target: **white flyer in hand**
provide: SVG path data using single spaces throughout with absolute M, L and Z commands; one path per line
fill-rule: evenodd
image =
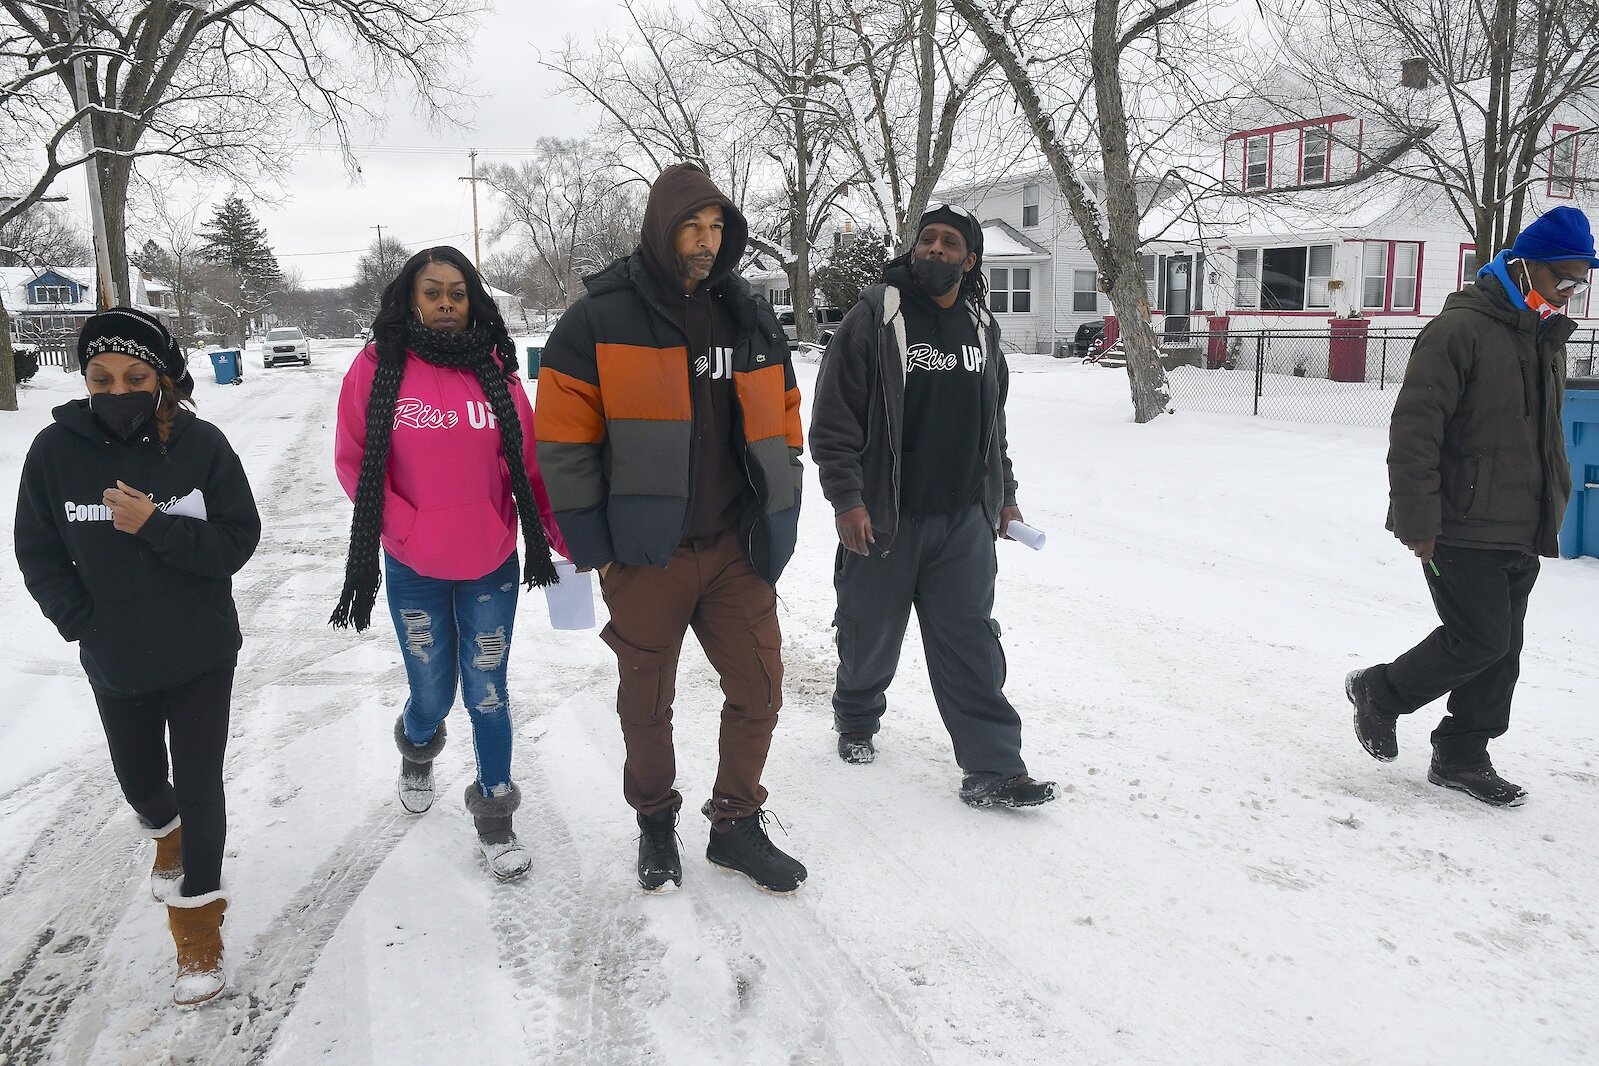
M 1042 550 L 1046 541 L 1046 536 L 1044 532 L 1016 520 L 1012 520 L 1007 525 L 1005 531 L 1010 538 L 1036 551 Z
M 202 490 L 197 488 L 184 496 L 160 508 L 169 515 L 207 520 L 208 515 Z

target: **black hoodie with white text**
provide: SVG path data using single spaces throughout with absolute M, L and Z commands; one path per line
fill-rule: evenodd
M 139 694 L 179 685 L 220 665 L 239 651 L 242 640 L 230 579 L 251 557 L 261 537 L 261 520 L 241 462 L 220 430 L 187 411 L 178 411 L 164 445 L 151 424 L 127 443 L 116 438 L 94 417 L 85 398 L 55 407 L 54 422 L 36 436 L 23 465 L 15 522 L 15 553 L 27 589 L 66 640 L 79 642 L 81 663 L 94 687 L 116 694 Z M 117 530 L 102 495 L 119 480 L 147 495 L 157 507 L 136 535 Z

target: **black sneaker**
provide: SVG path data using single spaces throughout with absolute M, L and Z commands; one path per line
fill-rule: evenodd
M 1346 676 L 1344 688 L 1347 697 L 1354 708 L 1353 722 L 1356 735 L 1364 749 L 1375 759 L 1386 762 L 1395 760 L 1398 754 L 1396 723 L 1399 716 L 1381 711 L 1372 702 L 1365 679 L 1366 670 L 1354 670 Z
M 994 806 L 1019 807 L 1037 806 L 1057 799 L 1059 795 L 1057 783 L 1050 781 L 1037 781 L 1024 774 L 1006 778 L 989 775 L 969 776 L 963 782 L 960 791 L 962 801 L 975 808 Z
M 1461 791 L 1487 804 L 1503 807 L 1520 806 L 1528 798 L 1525 790 L 1501 778 L 1490 763 L 1467 767 L 1444 766 L 1435 761 L 1429 766 L 1428 779 L 1433 784 Z
M 837 745 L 839 757 L 845 762 L 851 764 L 869 764 L 875 761 L 875 748 L 871 734 L 846 732 L 839 734 Z
M 637 875 L 640 886 L 647 891 L 654 892 L 663 890 L 667 883 L 680 887 L 682 882 L 682 868 L 675 828 L 678 815 L 677 808 L 651 816 L 637 814 L 637 822 L 640 830 L 638 854 Z
M 768 837 L 763 824 L 769 815 L 762 809 L 751 815 L 713 824 L 706 853 L 708 861 L 723 868 L 745 874 L 759 887 L 769 892 L 783 894 L 793 893 L 807 877 L 807 870 L 801 863 L 777 848 Z

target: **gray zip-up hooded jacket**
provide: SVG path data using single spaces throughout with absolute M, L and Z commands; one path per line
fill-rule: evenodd
M 908 349 L 899 288 L 880 283 L 865 289 L 826 347 L 813 399 L 810 444 L 824 494 L 838 514 L 862 505 L 868 509 L 878 548 L 888 550 L 898 529 L 900 511 L 899 494 Z M 1000 344 L 999 326 L 986 309 L 973 308 L 971 314 L 988 350 L 983 374 L 984 448 L 986 467 L 981 503 L 997 537 L 1001 507 L 1015 506 L 1017 486 L 1007 448 L 1005 405 L 1008 389 L 1008 368 Z

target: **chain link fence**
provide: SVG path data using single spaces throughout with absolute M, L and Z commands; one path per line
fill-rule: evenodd
M 1388 424 L 1419 328 L 1346 331 L 1231 331 L 1180 338 L 1168 335 L 1162 341 L 1173 405 L 1175 409 L 1251 415 L 1281 421 L 1381 427 Z M 1599 353 L 1599 329 L 1579 329 L 1567 343 L 1568 376 L 1592 376 Z

